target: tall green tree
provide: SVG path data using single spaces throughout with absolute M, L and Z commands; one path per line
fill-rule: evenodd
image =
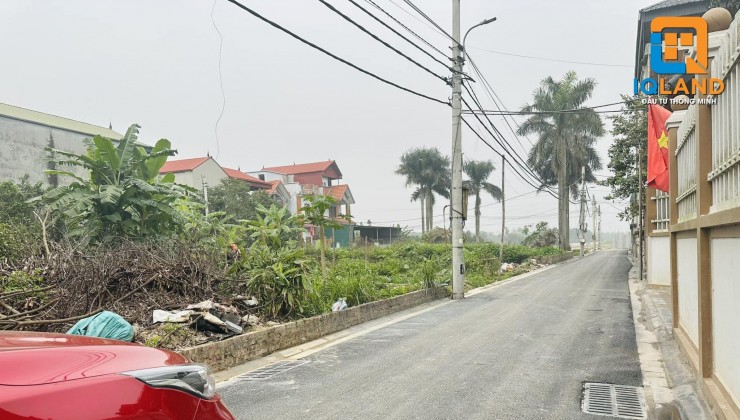
M 160 138 L 150 152 L 136 143 L 140 126 L 133 124 L 117 146 L 109 139 L 99 136 L 87 141 L 87 153 L 79 155 L 60 150 L 52 150 L 57 168 L 74 166 L 84 168 L 89 175 L 86 179 L 66 170 L 48 170 L 47 174 L 68 177 L 74 180 L 70 185 L 51 189 L 37 199 L 43 200 L 54 214 L 62 219 L 68 229 L 67 235 L 80 238 L 83 242 L 98 241 L 113 237 L 141 237 L 163 235 L 179 232 L 182 226 L 180 216 L 173 204 L 194 190 L 174 183 L 174 175 L 168 174 L 160 179 L 159 171 L 169 157 L 176 154 L 168 140 Z
M 268 208 L 275 202 L 263 191 L 251 191 L 249 184 L 242 180 L 226 178 L 220 184 L 208 190 L 209 210 L 216 212 L 223 212 L 238 221 L 243 220 L 254 220 L 258 215 L 258 208 L 261 206 Z
M 532 102 L 524 107 L 521 111 L 532 114 L 518 129 L 520 135 L 534 134 L 539 137 L 528 157 L 528 163 L 539 177 L 541 181 L 540 189 L 557 185 L 559 220 L 558 225 L 560 248 L 566 250 L 570 250 L 569 235 L 569 192 L 576 199 L 581 176 L 581 169 L 585 167 L 585 177 L 587 182 L 596 182 L 592 171 L 601 169 L 602 165 L 594 146 L 598 138 L 604 134 L 604 125 L 599 115 L 590 108 L 574 112 L 570 110 L 580 108 L 591 97 L 596 84 L 595 80 L 589 78 L 582 80 L 578 79 L 576 73 L 570 71 L 560 81 L 549 77 L 543 80 L 539 88 L 534 91 Z
M 445 156 L 436 148 L 415 148 L 404 153 L 401 158 L 401 162 L 395 173 L 406 177 L 406 186 L 418 186 L 412 195 L 412 201 L 420 200 L 422 207 L 422 233 L 429 231 L 433 228 L 433 208 L 435 201 L 435 194 L 449 199 L 449 189 L 451 182 L 451 167 L 449 157 Z
M 611 133 L 614 139 L 613 143 L 610 147 L 608 153 L 609 160 L 608 165 L 611 175 L 603 183 L 611 188 L 611 193 L 605 199 L 613 199 L 630 200 L 630 206 L 618 214 L 622 220 L 630 220 L 638 215 L 637 196 L 639 192 L 639 183 L 637 167 L 638 157 L 636 150 L 642 155 L 642 175 L 646 173 L 647 158 L 646 154 L 647 128 L 647 106 L 641 102 L 641 98 L 633 98 L 626 95 L 621 95 L 625 103 L 622 113 L 611 117 L 612 125 Z
M 475 197 L 475 233 L 476 241 L 480 242 L 481 193 L 487 193 L 499 202 L 502 198 L 502 192 L 499 187 L 487 181 L 491 174 L 495 169 L 494 165 L 490 160 L 486 161 L 479 161 L 469 160 L 465 162 L 463 169 L 469 179 L 463 182 L 463 186 L 468 189 L 468 194 Z

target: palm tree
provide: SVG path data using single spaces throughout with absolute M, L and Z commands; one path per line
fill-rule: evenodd
M 416 148 L 404 153 L 401 158 L 401 162 L 396 171 L 397 174 L 406 176 L 406 186 L 418 186 L 412 195 L 412 201 L 420 200 L 422 211 L 422 233 L 433 229 L 433 208 L 435 200 L 434 193 L 449 199 L 449 186 L 451 181 L 450 166 L 450 159 L 435 148 Z
M 591 109 L 573 112 L 568 110 L 579 108 L 591 97 L 596 83 L 593 79 L 578 80 L 575 72 L 571 71 L 566 74 L 563 79 L 557 81 L 550 77 L 543 80 L 539 88 L 534 91 L 532 104 L 524 106 L 522 112 L 534 112 L 518 129 L 519 135 L 536 134 L 540 137 L 528 155 L 528 163 L 538 175 L 541 181 L 540 190 L 557 184 L 559 205 L 559 240 L 561 249 L 569 250 L 569 190 L 573 197 L 577 197 L 582 167 L 585 167 L 586 182 L 596 182 L 592 171 L 601 169 L 602 165 L 599 157 L 593 146 L 597 139 L 604 134 L 603 122 L 598 114 Z
M 502 192 L 500 188 L 486 181 L 495 169 L 494 164 L 490 161 L 476 161 L 470 160 L 465 162 L 463 170 L 470 180 L 463 181 L 463 186 L 468 189 L 468 194 L 475 197 L 475 225 L 476 241 L 480 243 L 480 221 L 481 193 L 485 192 L 489 194 L 495 199 L 499 201 L 502 199 Z

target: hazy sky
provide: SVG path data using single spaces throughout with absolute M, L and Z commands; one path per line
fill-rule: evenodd
M 267 166 L 335 159 L 356 200 L 352 213 L 358 221 L 372 220 L 374 224 L 398 223 L 420 228 L 419 204 L 410 202 L 411 188 L 404 187 L 404 179 L 394 173 L 402 153 L 415 146 L 437 147 L 448 155 L 451 149 L 451 120 L 449 107 L 436 104 L 382 84 L 302 44 L 223 0 L 216 0 L 213 18 L 223 37 L 221 67 L 226 104 L 216 138 L 215 129 L 223 102 L 219 81 L 219 36 L 211 17 L 213 0 L 3 0 L 0 4 L 0 37 L 4 61 L 0 69 L 0 101 L 104 126 L 110 122 L 121 133 L 132 123 L 142 124 L 141 141 L 152 144 L 161 136 L 170 139 L 182 158 L 204 156 L 208 151 L 224 166 L 252 170 Z M 631 90 L 638 11 L 656 0 L 528 0 L 506 1 L 462 0 L 462 31 L 485 18 L 497 16 L 497 22 L 470 32 L 467 49 L 507 107 L 514 110 L 529 101 L 540 80 L 550 75 L 559 78 L 570 69 L 599 82 L 589 106 L 615 102 Z M 315 0 L 243 0 L 260 13 L 338 55 L 399 84 L 445 101 L 450 95 L 449 87 L 367 36 Z M 545 193 L 525 195 L 507 202 L 507 225 L 514 229 L 543 219 L 556 225 L 557 201 Z M 446 70 L 370 19 L 346 0 L 329 1 L 390 43 L 446 77 Z M 449 52 L 449 41 L 420 20 L 401 0 L 374 1 L 442 51 Z M 499 158 L 466 129 L 463 135 L 463 152 L 468 159 L 494 159 L 498 168 L 491 181 L 500 185 Z M 451 25 L 451 0 L 418 0 L 414 3 L 449 32 Z M 603 230 L 628 230 L 615 216 L 621 204 L 602 204 Z M 483 208 L 482 230 L 500 231 L 500 205 Z M 505 179 L 508 198 L 534 190 L 509 171 Z M 571 61 L 620 65 L 612 66 L 561 63 L 496 54 L 485 50 Z M 597 145 L 606 169 L 607 150 L 612 140 L 608 134 Z M 525 153 L 500 119 L 497 125 L 523 157 Z M 436 207 L 435 224 L 442 225 L 442 198 Z M 577 206 L 571 206 L 571 227 L 577 226 Z M 609 190 L 595 187 L 592 191 L 600 200 Z M 475 89 L 485 99 L 481 85 Z M 487 196 L 483 205 L 494 202 Z M 365 0 L 357 3 L 372 8 Z

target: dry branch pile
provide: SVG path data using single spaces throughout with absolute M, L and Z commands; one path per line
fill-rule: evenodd
M 143 243 L 122 242 L 114 246 L 107 245 L 96 250 L 79 251 L 68 245 L 55 244 L 48 255 L 29 258 L 20 266 L 0 266 L 0 330 L 6 329 L 64 332 L 78 320 L 104 310 L 116 312 L 133 324 L 151 325 L 152 309 L 179 309 L 185 305 L 209 299 L 220 302 L 230 301 L 231 293 L 225 292 L 225 285 L 232 289 L 240 282 L 223 282 L 224 258 L 220 255 L 210 254 L 181 242 Z

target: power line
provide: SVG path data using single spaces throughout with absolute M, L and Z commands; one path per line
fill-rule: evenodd
M 571 64 L 588 65 L 595 66 L 616 67 L 633 68 L 632 65 L 613 64 L 605 63 L 601 63 L 578 61 L 563 60 L 559 59 L 554 59 L 542 57 L 524 55 L 511 53 L 492 50 L 482 48 L 472 47 L 467 47 L 479 50 L 501 55 L 517 57 L 521 58 L 538 60 L 556 62 Z
M 221 110 L 214 127 L 214 130 L 216 142 L 216 159 L 218 159 L 220 152 L 220 148 L 218 131 L 218 127 L 225 111 L 226 102 L 225 91 L 223 86 L 222 65 L 223 36 L 216 24 L 214 17 L 215 8 L 218 0 L 214 0 L 211 13 L 211 18 L 213 26 L 219 36 L 219 50 L 218 67 L 220 88 L 222 95 L 222 105 Z
M 499 111 L 489 110 L 470 110 L 469 113 L 479 113 L 489 115 L 539 115 L 562 114 L 569 114 L 578 113 L 586 111 L 592 111 L 598 113 L 625 112 L 624 110 L 608 110 L 598 111 L 595 109 L 611 106 L 620 105 L 626 103 L 623 101 L 598 105 L 589 107 L 585 107 L 562 110 L 544 111 L 505 111 L 497 110 Z
M 424 43 L 435 51 L 442 55 L 449 60 L 451 59 L 447 54 L 437 48 L 425 39 L 412 30 L 407 26 L 401 22 L 377 4 L 372 0 L 364 0 L 368 3 L 372 5 L 410 33 L 419 40 Z
M 437 99 L 402 86 L 381 77 L 350 62 L 303 38 L 280 25 L 264 17 L 255 11 L 236 0 L 226 0 L 266 23 L 287 34 L 297 40 L 309 46 L 350 67 L 379 81 L 409 93 L 429 100 L 435 102 L 449 106 L 449 102 Z
M 418 7 L 410 0 L 404 0 L 405 3 L 411 7 L 425 19 L 436 28 L 436 29 L 454 42 L 459 45 L 459 43 L 447 32 L 439 25 Z
M 426 67 L 380 38 L 346 15 L 325 0 L 317 0 L 322 4 L 365 33 L 388 48 L 395 52 L 428 73 L 448 84 L 449 84 L 449 79 L 438 74 Z M 355 5 L 360 6 L 353 2 Z
M 395 34 L 403 39 L 433 60 L 445 66 L 448 70 L 452 70 L 448 63 L 443 62 L 423 48 L 393 28 L 382 20 L 366 9 L 353 0 L 347 0 L 361 10 L 376 21 L 391 31 Z M 427 43 L 428 46 L 432 44 Z M 372 0 L 367 0 L 370 1 L 372 4 Z M 392 16 L 390 17 L 395 20 Z M 449 59 L 446 55 L 444 56 Z
M 477 114 L 473 114 L 476 118 L 503 149 L 505 151 L 510 155 L 514 163 L 531 176 L 535 180 L 540 183 L 539 187 L 535 186 L 535 188 L 546 191 L 555 198 L 558 198 L 545 182 L 536 174 L 529 167 L 518 154 L 507 148 L 504 144 L 506 141 L 498 130 L 488 116 L 484 114 L 491 127 L 498 135 L 498 137 L 489 129 L 483 123 Z M 479 108 L 481 107 L 480 103 L 474 93 L 470 91 L 466 85 L 463 86 Z M 532 184 L 523 177 L 519 172 L 515 170 L 519 176 L 532 186 Z M 462 100 L 468 109 L 472 109 L 465 99 Z M 481 136 L 477 133 L 476 133 L 479 137 Z

